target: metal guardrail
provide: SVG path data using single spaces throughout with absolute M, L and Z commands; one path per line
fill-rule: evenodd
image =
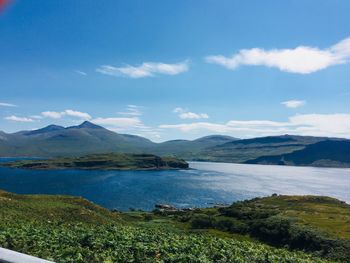
M 0 248 L 0 263 L 54 263 L 54 262 L 42 259 L 28 255 L 10 250 L 2 248 Z

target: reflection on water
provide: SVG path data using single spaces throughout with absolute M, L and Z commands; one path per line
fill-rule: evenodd
M 212 188 L 216 188 L 225 191 L 232 191 L 237 190 L 253 192 L 257 196 L 263 196 L 272 194 L 272 193 L 296 195 L 314 194 L 315 195 L 326 195 L 335 197 L 350 203 L 350 169 L 305 167 L 298 167 L 267 165 L 252 165 L 238 164 L 193 162 L 190 166 L 201 171 L 205 171 L 209 175 L 205 178 L 201 178 Z M 210 175 L 215 174 L 215 182 L 211 182 Z
M 230 203 L 234 201 L 260 196 L 265 196 L 273 193 L 286 194 L 312 194 L 333 196 L 350 203 L 350 169 L 271 166 L 191 162 L 193 170 L 167 171 L 100 171 L 60 170 L 42 171 L 13 169 L 0 167 L 0 188 L 8 191 L 26 194 L 64 194 L 82 196 L 96 203 L 106 207 L 127 210 L 131 207 L 146 210 L 152 210 L 155 203 L 168 203 L 179 207 L 208 206 L 213 203 Z

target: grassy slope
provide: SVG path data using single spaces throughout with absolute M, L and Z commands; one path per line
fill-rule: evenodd
M 22 160 L 10 163 L 4 163 L 3 165 L 17 168 L 40 169 L 83 169 L 126 170 L 171 169 L 179 168 L 182 169 L 188 168 L 188 164 L 183 160 L 170 157 L 160 157 L 149 154 L 125 154 L 111 153 L 109 154 L 97 154 L 78 157 L 70 157 L 58 158 L 43 160 Z
M 343 202 L 333 198 L 325 197 L 303 196 L 280 196 L 276 197 L 271 197 L 262 199 L 256 202 L 261 202 L 264 205 L 276 206 L 280 210 L 281 214 L 288 217 L 297 218 L 300 224 L 314 227 L 323 231 L 330 235 L 331 237 L 338 238 L 350 239 L 350 206 Z
M 223 208 L 216 208 L 200 209 L 190 212 L 165 213 L 164 216 L 171 216 L 182 222 L 187 222 L 195 228 L 200 228 L 215 229 L 232 233 L 237 233 L 249 235 L 254 238 L 275 246 L 289 247 L 291 249 L 302 249 L 329 258 L 337 259 L 343 262 L 350 262 L 350 205 L 333 198 L 316 196 L 270 196 L 272 197 L 258 198 L 241 202 L 237 202 L 229 207 Z
M 132 213 L 116 213 L 97 206 L 83 199 L 65 196 L 25 195 L 16 195 L 0 191 L 0 246 L 5 247 L 60 262 L 277 262 L 327 262 L 301 252 L 290 252 L 284 249 L 276 249 L 256 242 L 246 241 L 246 238 L 213 230 L 197 233 L 190 230 L 188 224 L 179 222 L 170 218 L 154 214 L 138 212 Z
M 37 222 L 46 222 L 50 221 L 55 222 L 63 222 L 67 224 L 77 222 L 81 222 L 89 224 L 104 223 L 108 223 L 113 222 L 120 218 L 114 213 L 112 213 L 108 210 L 94 204 L 82 198 L 69 196 L 47 195 L 17 195 L 0 190 L 0 201 L 1 213 L 0 215 L 2 220 L 8 222 L 20 221 Z

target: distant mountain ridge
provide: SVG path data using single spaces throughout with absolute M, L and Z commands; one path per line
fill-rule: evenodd
M 146 153 L 164 156 L 172 156 L 182 158 L 187 160 L 260 164 L 297 165 L 341 167 L 350 167 L 350 140 L 338 138 L 287 135 L 262 137 L 247 139 L 242 139 L 221 135 L 212 135 L 192 140 L 173 140 L 160 143 L 156 143 L 140 136 L 116 133 L 93 123 L 86 121 L 79 125 L 67 127 L 52 125 L 32 131 L 22 131 L 10 134 L 0 131 L 0 157 L 48 157 L 71 156 L 80 156 L 88 154 L 109 153 Z
M 149 147 L 154 143 L 149 140 L 139 136 L 132 136 L 119 134 L 87 121 L 77 126 L 71 126 L 66 128 L 54 125 L 50 125 L 41 129 L 30 131 L 19 132 L 11 134 L 5 134 L 7 140 L 0 140 L 0 156 L 40 156 L 44 157 L 59 156 L 74 156 L 92 153 L 119 152 L 143 152 L 144 148 Z
M 263 156 L 257 158 L 252 160 L 247 161 L 244 163 L 251 164 L 263 164 L 286 165 L 307 166 L 330 167 L 350 167 L 350 140 L 343 140 L 339 141 L 335 140 L 325 140 L 312 144 L 308 145 L 303 149 L 295 151 L 290 153 L 277 155 Z
M 69 156 L 75 156 L 88 154 L 113 152 L 134 153 L 157 153 L 169 155 L 183 154 L 189 151 L 195 151 L 197 152 L 206 148 L 230 141 L 235 140 L 235 138 L 228 136 L 215 135 L 203 137 L 193 141 L 181 140 L 177 140 L 161 143 L 155 143 L 143 137 L 129 134 L 120 134 L 109 130 L 103 127 L 87 121 L 79 125 L 66 127 L 55 125 L 50 125 L 36 130 L 28 131 L 22 131 L 10 134 L 0 132 L 0 156 L 24 157 L 35 156 L 46 157 Z

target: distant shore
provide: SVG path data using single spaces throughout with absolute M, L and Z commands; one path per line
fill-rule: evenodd
M 185 169 L 189 169 L 189 164 L 184 160 L 171 157 L 161 157 L 150 154 L 114 154 L 97 154 L 80 157 L 67 157 L 48 159 L 32 160 L 34 159 L 26 160 L 20 160 L 12 162 L 6 162 L 0 165 L 13 168 L 30 169 L 38 170 L 69 169 L 92 170 L 166 170 Z

